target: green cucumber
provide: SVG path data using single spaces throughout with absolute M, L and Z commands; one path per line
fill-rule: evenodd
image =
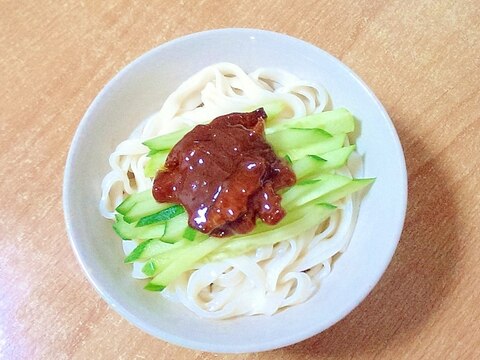
M 318 197 L 317 201 L 334 202 L 339 200 L 353 193 L 358 191 L 367 186 L 371 184 L 375 181 L 375 178 L 366 178 L 362 179 L 352 179 L 352 181 L 322 196 Z
M 209 236 L 189 227 L 188 224 L 188 213 L 183 213 L 179 215 L 166 222 L 166 227 L 165 232 L 161 240 L 165 242 L 171 243 L 175 243 L 180 240 L 185 239 L 191 241 L 195 240 L 201 241 Z
M 313 155 L 308 155 L 292 163 L 292 169 L 297 177 L 297 181 L 302 179 L 316 172 L 324 166 L 327 161 L 319 156 Z
M 271 124 L 272 126 L 267 127 L 266 132 L 268 134 L 274 133 L 274 132 L 288 128 L 313 128 L 322 129 L 333 135 L 340 134 L 345 134 L 354 131 L 355 125 L 355 120 L 352 114 L 346 108 L 340 108 L 330 111 L 326 111 L 316 114 L 309 115 L 305 117 L 289 120 L 277 121 Z
M 339 168 L 345 165 L 350 155 L 355 150 L 355 145 L 348 146 L 322 154 L 321 157 L 316 155 L 308 155 L 292 163 L 292 168 L 296 175 L 297 180 L 300 180 L 309 177 L 319 176 L 327 171 Z
M 153 214 L 140 218 L 136 226 L 140 227 L 169 220 L 185 212 L 185 210 L 183 206 L 175 204 L 161 210 Z
M 324 141 L 332 138 L 332 135 L 320 129 L 306 129 L 288 128 L 290 129 L 281 130 L 266 136 L 266 140 L 271 144 L 273 148 L 277 151 L 287 150 L 293 148 L 302 148 L 308 145 Z
M 171 263 L 180 260 L 186 250 L 190 251 L 195 245 L 202 241 L 197 241 L 191 242 L 187 241 L 183 242 L 184 241 L 169 245 L 176 245 L 176 247 L 171 250 L 167 252 L 162 252 L 148 259 L 142 268 L 142 272 L 146 275 L 152 277 L 156 275 L 163 270 L 167 266 Z
M 171 263 L 178 259 L 173 253 L 178 253 L 174 250 L 167 253 L 161 253 L 151 258 L 146 262 L 142 268 L 142 271 L 146 276 L 153 277 L 155 276 L 167 266 Z
M 164 235 L 165 229 L 165 224 L 157 224 L 146 226 L 139 228 L 135 226 L 135 223 L 129 223 L 125 221 L 121 215 L 117 214 L 115 223 L 112 225 L 115 231 L 122 239 L 127 240 L 136 239 L 145 240 L 155 238 L 160 238 Z
M 173 132 L 158 136 L 154 138 L 148 140 L 143 143 L 145 145 L 151 150 L 161 151 L 162 150 L 166 150 L 170 151 L 174 146 L 177 143 L 182 139 L 185 134 L 193 128 L 185 128 Z
M 282 195 L 282 206 L 286 209 L 290 209 L 298 207 L 311 201 L 318 199 L 322 196 L 351 182 L 353 180 L 345 176 L 335 175 L 323 175 L 320 179 L 300 181 Z M 320 201 L 330 202 L 327 200 L 322 200 Z
M 188 226 L 188 213 L 184 212 L 173 218 L 166 223 L 166 227 L 164 236 L 162 237 L 162 241 L 168 242 L 170 243 L 174 243 L 178 241 L 183 238 L 183 234 Z
M 142 201 L 147 200 L 152 197 L 151 193 L 151 189 L 149 189 L 144 191 L 135 193 L 130 195 L 126 198 L 124 200 L 115 210 L 119 213 L 123 215 L 129 211 L 135 204 Z
M 257 232 L 259 230 L 254 230 L 254 232 L 226 241 L 223 246 L 219 248 L 206 258 L 206 261 L 216 261 L 245 254 L 262 246 L 271 245 L 287 239 L 292 238 L 317 225 L 330 216 L 336 207 L 330 204 L 322 203 L 318 204 L 312 204 L 288 213 L 279 224 L 265 231 Z
M 198 234 L 202 234 L 200 232 L 194 229 L 189 226 L 188 225 L 185 229 L 183 234 L 182 237 L 190 241 L 194 241 L 196 238 Z
M 163 150 L 155 153 L 149 158 L 145 165 L 144 172 L 145 176 L 150 177 L 155 177 L 156 174 L 159 169 L 163 168 L 165 162 L 170 150 Z
M 335 169 L 339 168 L 345 165 L 349 157 L 356 147 L 354 144 L 349 146 L 343 147 L 339 149 L 328 152 L 321 155 L 321 158 L 325 159 L 327 162 L 323 164 L 321 170 L 323 171 Z
M 298 160 L 308 155 L 315 155 L 320 156 L 325 153 L 342 148 L 345 141 L 346 135 L 344 134 L 338 134 L 317 143 L 307 145 L 302 147 L 283 150 L 279 151 L 280 155 L 283 156 L 288 155 L 292 161 Z
M 124 219 L 126 222 L 131 223 L 138 221 L 142 218 L 150 215 L 155 214 L 163 210 L 172 206 L 174 204 L 164 203 L 160 203 L 155 200 L 151 194 L 151 197 L 147 200 L 140 202 L 136 204 L 125 214 Z
M 219 238 L 210 237 L 192 247 L 188 247 L 178 252 L 176 259 L 165 266 L 150 282 L 145 288 L 148 290 L 153 290 L 160 291 L 184 272 L 192 269 L 198 261 L 222 245 L 225 241 Z
M 136 261 L 146 260 L 159 254 L 170 251 L 183 245 L 181 241 L 174 244 L 170 244 L 162 241 L 159 239 L 151 239 L 142 242 L 127 256 L 125 257 L 124 262 L 129 263 Z

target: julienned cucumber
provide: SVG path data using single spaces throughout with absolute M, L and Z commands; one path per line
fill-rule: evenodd
M 148 148 L 158 150 L 170 150 L 185 134 L 191 130 L 191 128 L 186 128 L 173 132 L 153 138 L 142 143 L 148 147 Z
M 221 239 L 209 238 L 192 243 L 188 246 L 174 251 L 159 255 L 149 260 L 145 265 L 143 271 L 149 276 L 155 276 L 153 280 L 145 287 L 147 290 L 160 291 L 171 281 L 185 271 L 192 269 L 198 261 L 203 262 L 215 261 L 244 254 L 262 246 L 273 244 L 286 239 L 294 237 L 329 217 L 336 207 L 327 203 L 318 203 L 318 201 L 337 200 L 372 183 L 373 179 L 357 179 L 343 185 L 343 179 L 331 177 L 329 183 L 338 183 L 337 189 L 327 193 L 306 205 L 291 209 L 278 225 L 273 227 L 259 222 L 252 233 L 234 237 L 225 242 Z M 315 180 L 298 186 L 318 185 L 320 181 Z
M 307 155 L 319 155 L 325 152 L 339 148 L 343 144 L 339 136 L 345 134 L 354 130 L 354 119 L 351 113 L 345 109 L 338 109 L 308 116 L 290 121 L 276 122 L 276 116 L 283 111 L 284 104 L 277 101 L 264 106 L 269 117 L 267 118 L 266 137 L 276 151 L 283 156 L 288 155 L 293 160 L 299 159 Z M 170 150 L 191 128 L 186 128 L 153 138 L 143 142 L 150 149 L 149 158 L 145 166 L 144 172 L 147 177 L 154 177 L 159 169 L 163 167 Z M 332 140 L 332 135 L 339 135 Z
M 293 211 L 287 214 L 278 225 L 260 232 L 256 231 L 252 233 L 235 238 L 226 242 L 206 259 L 208 261 L 215 261 L 227 258 L 241 255 L 254 250 L 262 246 L 271 245 L 287 239 L 292 238 L 305 231 L 317 225 L 330 216 L 336 207 L 327 203 L 310 204 L 299 211 Z
M 308 202 L 319 198 L 319 197 L 328 193 L 351 182 L 352 179 L 344 176 L 336 175 L 323 175 L 321 178 L 313 180 L 306 180 L 298 182 L 282 195 L 282 207 L 289 209 L 294 208 L 302 205 Z
M 309 207 L 302 212 L 308 211 L 309 216 L 299 216 L 293 213 L 283 219 L 280 224 L 262 232 L 256 232 L 259 230 L 254 230 L 254 234 L 245 235 L 236 239 L 232 239 L 226 242 L 222 239 L 212 237 L 187 248 L 177 251 L 175 255 L 176 261 L 170 261 L 165 257 L 162 258 L 163 262 L 158 261 L 155 265 L 148 268 L 144 268 L 144 272 L 149 272 L 150 269 L 155 269 L 156 275 L 145 288 L 149 290 L 160 291 L 164 289 L 168 284 L 182 273 L 193 268 L 195 264 L 204 258 L 217 260 L 223 258 L 227 253 L 229 257 L 242 255 L 258 247 L 269 244 L 273 244 L 294 236 L 310 228 L 330 215 L 336 207 L 326 204 L 316 204 Z M 219 253 L 215 253 L 218 249 Z
M 287 149 L 278 151 L 278 153 L 282 156 L 288 155 L 292 161 L 298 160 L 308 155 L 316 155 L 321 157 L 322 154 L 335 150 L 340 149 L 343 145 L 346 138 L 346 134 L 338 134 L 319 142 L 311 144 L 298 148 Z
M 355 125 L 355 121 L 353 116 L 346 108 L 341 108 L 330 111 L 325 111 L 317 114 L 313 114 L 305 117 L 291 120 L 276 120 L 269 122 L 267 119 L 267 127 L 265 130 L 267 135 L 283 129 L 294 128 L 312 128 L 321 129 L 333 135 L 340 134 L 345 134 L 354 131 Z
M 115 210 L 119 213 L 123 215 L 139 202 L 150 199 L 151 197 L 151 189 L 129 195 Z
M 153 214 L 145 216 L 138 220 L 136 227 L 140 227 L 156 223 L 165 222 L 185 212 L 183 206 L 175 204 L 165 208 Z
M 122 215 L 117 214 L 113 227 L 116 232 L 122 239 L 127 240 L 135 239 L 140 240 L 145 240 L 155 238 L 160 238 L 164 235 L 165 231 L 165 223 L 161 224 L 155 224 L 142 227 L 139 228 L 135 226 L 135 223 L 129 223 L 124 220 Z
M 146 260 L 157 255 L 161 253 L 170 251 L 183 245 L 183 243 L 179 241 L 174 244 L 170 244 L 162 241 L 158 239 L 150 239 L 140 243 L 124 260 L 125 263 L 129 263 L 140 260 Z
M 181 259 L 183 255 L 187 252 L 191 251 L 197 245 L 204 241 L 204 239 L 191 242 L 186 241 L 182 243 L 182 245 L 175 248 L 167 252 L 162 252 L 150 258 L 143 266 L 142 271 L 145 275 L 150 276 L 154 276 L 163 270 L 167 266 L 171 263 Z
M 137 203 L 129 210 L 124 214 L 124 220 L 129 223 L 132 223 L 138 221 L 143 218 L 152 214 L 154 214 L 172 206 L 174 204 L 162 203 L 158 203 L 153 197 L 150 189 L 150 197 L 146 200 Z
M 292 162 L 292 167 L 297 177 L 297 181 L 307 177 L 311 177 L 344 166 L 348 159 L 348 158 L 355 148 L 355 144 L 350 146 L 345 147 L 325 153 L 320 156 L 316 155 L 308 155 L 296 161 Z
M 195 240 L 195 239 L 199 240 L 207 238 L 208 236 L 188 226 L 188 216 L 185 212 L 177 216 L 166 222 L 166 227 L 164 235 L 162 238 L 162 241 L 171 243 L 175 243 L 180 239 L 185 239 L 191 241 Z
M 159 136 L 148 140 L 142 143 L 152 150 L 151 156 L 158 151 L 167 150 L 169 151 L 185 134 L 191 130 L 191 128 L 187 127 L 174 132 Z M 275 119 L 284 109 L 286 105 L 282 102 L 278 101 L 274 101 L 263 105 L 264 111 L 267 113 L 268 119 Z M 258 106 L 252 107 L 247 111 L 253 111 L 263 106 Z
M 219 238 L 210 237 L 192 247 L 188 247 L 178 252 L 175 257 L 175 260 L 164 264 L 163 268 L 150 282 L 145 288 L 148 290 L 163 290 L 171 281 L 176 279 L 180 274 L 193 268 L 195 264 L 204 257 L 222 245 L 226 240 Z
M 266 111 L 269 116 L 267 119 L 267 126 L 265 130 L 267 137 L 271 134 L 288 129 L 300 128 L 307 129 L 320 129 L 332 135 L 341 134 L 345 134 L 353 131 L 355 124 L 352 114 L 347 110 L 342 108 L 330 111 L 327 111 L 297 119 L 289 120 L 276 121 L 275 117 L 283 110 L 283 105 L 274 102 L 270 104 L 273 110 L 269 111 L 265 106 Z M 168 134 L 162 135 L 143 142 L 151 150 L 160 151 L 165 150 L 169 150 L 192 128 L 186 128 Z
M 356 145 L 345 146 L 347 133 L 354 131 L 355 119 L 347 109 L 339 109 L 320 113 L 293 120 L 281 121 L 278 116 L 285 108 L 285 104 L 275 101 L 264 107 L 268 115 L 265 132 L 267 140 L 279 156 L 288 160 L 297 177 L 297 184 L 282 193 L 282 204 L 287 214 L 277 226 L 266 225 L 259 220 L 254 230 L 250 233 L 225 239 L 212 238 L 189 227 L 187 215 L 181 205 L 159 204 L 154 200 L 150 190 L 131 195 L 117 207 L 117 214 L 114 229 L 124 239 L 135 239 L 141 243 L 125 258 L 124 262 L 146 261 L 142 271 L 148 276 L 153 278 L 145 288 L 149 290 L 160 291 L 179 275 L 203 263 L 241 255 L 250 252 L 263 245 L 272 244 L 294 237 L 329 217 L 336 207 L 331 204 L 359 190 L 372 183 L 375 179 L 353 179 L 335 174 L 331 171 L 345 165 Z M 163 167 L 167 156 L 172 147 L 191 129 L 187 128 L 151 139 L 143 143 L 150 148 L 148 161 L 145 168 L 145 174 L 150 177 L 154 177 L 159 169 Z
M 312 144 L 324 141 L 330 139 L 332 135 L 320 129 L 298 129 L 295 128 L 291 129 L 287 129 L 276 132 L 266 136 L 267 140 L 276 151 L 280 151 L 295 148 L 301 148 L 306 146 Z

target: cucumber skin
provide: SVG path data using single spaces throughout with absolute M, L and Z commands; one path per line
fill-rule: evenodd
M 304 204 L 318 199 L 318 198 L 351 182 L 353 180 L 345 176 L 335 175 L 323 175 L 321 178 L 304 180 L 291 187 L 282 197 L 282 206 L 285 208 L 296 208 Z M 330 201 L 322 200 L 326 203 Z
M 184 207 L 180 205 L 172 205 L 170 206 L 150 215 L 145 216 L 139 219 L 135 227 L 141 227 L 153 224 L 167 221 L 179 215 L 184 213 L 185 211 Z
M 135 261 L 142 260 L 146 260 L 159 254 L 170 251 L 183 245 L 179 242 L 175 244 L 169 244 L 164 242 L 159 239 L 150 239 L 142 242 L 124 259 L 124 263 L 131 263 Z
M 322 154 L 336 150 L 342 148 L 345 141 L 346 135 L 344 134 L 340 134 L 327 138 L 320 142 L 309 144 L 303 147 L 279 151 L 280 155 L 288 155 L 291 160 L 294 161 L 298 160 L 308 155 L 316 155 L 321 157 Z
M 145 201 L 135 204 L 124 216 L 124 220 L 129 223 L 136 222 L 145 217 L 159 212 L 173 205 L 168 203 L 159 203 L 152 197 Z
M 278 152 L 284 151 L 293 148 L 297 148 L 327 140 L 333 136 L 321 129 L 305 129 L 290 128 L 278 131 L 265 136 L 268 143 Z
M 141 228 L 136 228 L 134 223 L 129 223 L 125 221 L 121 215 L 117 214 L 115 223 L 113 225 L 113 229 L 122 239 L 127 240 L 137 239 L 146 240 L 153 238 L 160 238 L 164 235 L 165 229 L 165 224 L 157 224 L 148 226 Z
M 346 108 L 339 108 L 334 110 L 321 112 L 321 113 L 309 115 L 304 117 L 281 122 L 279 121 L 272 122 L 269 127 L 266 128 L 266 133 L 270 134 L 277 131 L 292 128 L 314 128 L 321 129 L 333 135 L 353 132 L 355 128 L 355 120 L 352 114 Z
M 259 247 L 267 245 L 272 245 L 284 240 L 294 237 L 318 224 L 330 216 L 336 207 L 327 203 L 318 203 L 303 207 L 296 212 L 292 212 L 285 217 L 280 223 L 272 229 L 266 231 L 253 234 L 244 235 L 225 244 L 220 248 L 208 257 L 208 261 L 218 261 L 223 259 L 242 255 L 254 250 Z
M 292 169 L 297 177 L 297 181 L 302 179 L 316 172 L 324 166 L 327 161 L 319 156 L 311 155 L 307 155 L 307 156 L 296 161 L 292 165 Z
M 142 143 L 146 146 L 151 150 L 161 151 L 164 150 L 169 150 L 184 137 L 186 133 L 190 131 L 194 127 L 189 127 L 191 128 L 186 128 L 170 133 L 152 138 Z
M 225 242 L 220 238 L 211 237 L 199 243 L 193 250 L 189 247 L 174 260 L 170 263 L 149 282 L 147 290 L 153 286 L 165 287 L 172 281 L 184 272 L 192 269 L 197 262 L 223 244 Z
M 141 201 L 148 200 L 151 196 L 151 191 L 150 189 L 139 192 L 130 195 L 125 198 L 121 204 L 117 206 L 116 211 L 121 214 L 124 215 L 136 204 Z

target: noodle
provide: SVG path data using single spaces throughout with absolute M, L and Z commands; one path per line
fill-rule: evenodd
M 338 208 L 329 219 L 295 238 L 260 248 L 248 255 L 198 265 L 196 269 L 183 274 L 164 289 L 162 295 L 174 301 L 182 303 L 199 317 L 222 319 L 241 315 L 272 314 L 283 308 L 304 302 L 318 289 L 321 281 L 330 273 L 333 256 L 344 251 L 347 247 L 355 225 L 359 207 L 357 195 L 352 195 L 338 204 Z M 105 218 L 114 219 L 116 208 L 128 194 L 152 188 L 152 179 L 144 176 L 144 170 L 148 149 L 142 142 L 153 137 L 189 126 L 208 122 L 216 117 L 227 113 L 247 111 L 271 102 L 281 101 L 285 106 L 279 117 L 287 120 L 323 111 L 328 101 L 328 95 L 322 87 L 299 79 L 290 73 L 277 69 L 262 68 L 248 74 L 236 65 L 228 63 L 219 63 L 203 69 L 184 82 L 166 100 L 162 108 L 133 132 L 130 138 L 119 144 L 109 159 L 111 170 L 103 179 L 100 212 Z M 141 271 L 143 263 L 135 262 L 132 274 L 135 278 L 146 278 Z M 137 245 L 135 241 L 124 241 L 124 250 L 127 255 Z M 343 167 L 338 173 L 351 176 L 348 167 Z M 356 169 L 361 160 L 357 159 Z

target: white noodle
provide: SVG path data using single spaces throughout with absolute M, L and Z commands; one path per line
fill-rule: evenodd
M 167 286 L 161 295 L 183 304 L 198 316 L 207 318 L 222 319 L 242 315 L 266 314 L 271 315 L 283 308 L 304 302 L 318 289 L 320 283 L 331 271 L 332 257 L 346 249 L 354 228 L 359 207 L 359 201 L 355 195 L 344 200 L 330 218 L 295 238 L 259 248 L 254 253 L 220 261 L 199 265 L 195 270 L 185 273 Z M 265 104 L 280 100 L 285 106 L 280 116 L 286 120 L 324 111 L 328 100 L 328 94 L 321 86 L 298 78 L 292 74 L 278 69 L 262 68 L 248 74 L 236 65 L 228 63 L 219 63 L 203 69 L 184 82 L 166 100 L 160 110 L 139 126 L 128 139 L 119 144 L 109 159 L 111 170 L 103 179 L 100 212 L 106 218 L 113 219 L 115 215 L 114 209 L 127 195 L 152 187 L 152 179 L 145 177 L 144 172 L 148 149 L 141 143 L 147 139 L 185 127 L 207 122 L 220 115 L 240 111 L 248 111 Z M 132 274 L 135 278 L 146 278 L 141 271 L 142 263 L 136 262 Z M 137 244 L 133 241 L 124 241 L 124 250 L 127 255 Z M 352 166 L 357 171 L 361 171 L 361 158 L 354 156 Z M 350 176 L 350 168 L 344 167 L 339 173 Z

